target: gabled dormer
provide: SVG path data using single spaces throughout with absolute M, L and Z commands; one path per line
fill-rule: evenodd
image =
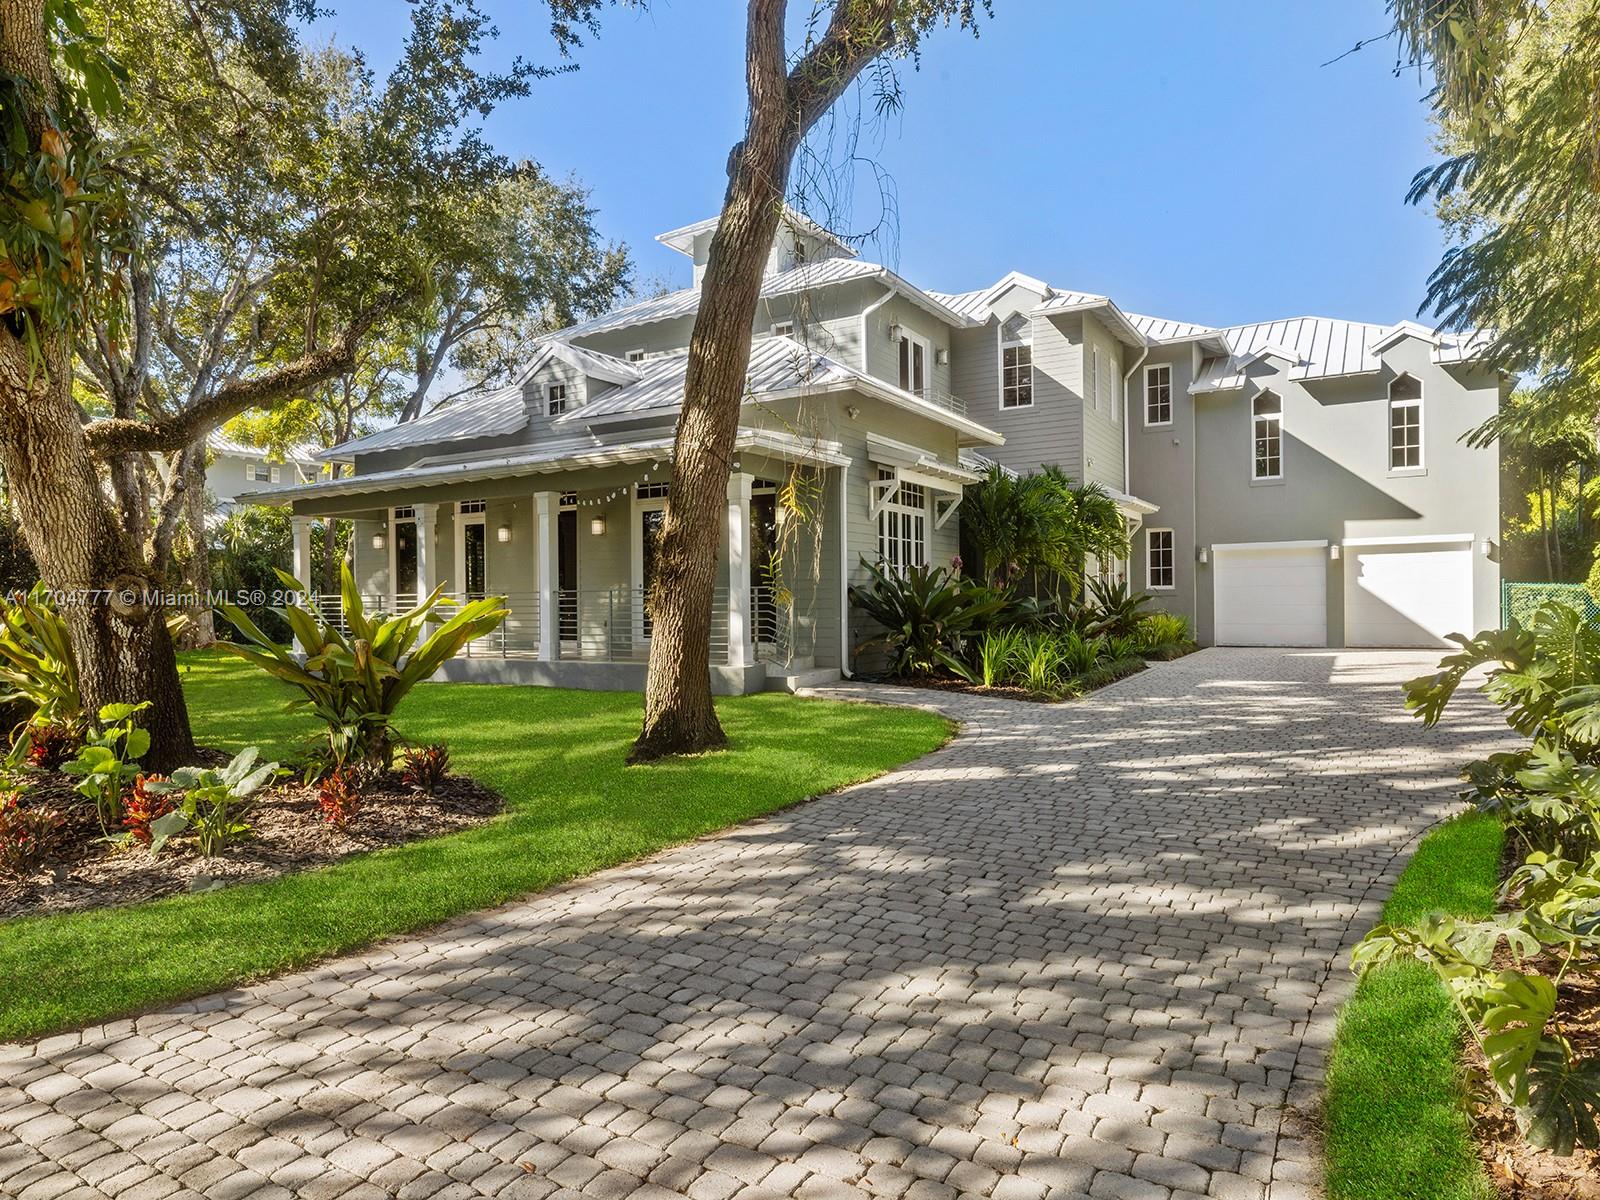
M 527 426 L 535 439 L 550 427 L 551 421 L 578 410 L 613 387 L 638 381 L 640 373 L 637 365 L 614 357 L 553 340 L 542 344 L 516 378 L 515 385 L 521 389 Z
M 858 253 L 837 236 L 802 214 L 785 205 L 766 268 L 766 275 L 774 275 L 808 263 L 838 257 L 854 258 Z M 713 235 L 721 216 L 708 219 L 657 235 L 656 241 L 693 259 L 693 285 L 698 288 L 703 278 Z

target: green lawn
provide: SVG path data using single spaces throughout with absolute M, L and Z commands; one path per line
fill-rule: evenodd
M 1464 1085 L 1459 1061 L 1463 1032 L 1457 1011 L 1431 968 L 1417 962 L 1379 968 L 1365 976 L 1341 1012 L 1328 1074 L 1324 1134 L 1328 1200 L 1391 1200 L 1395 1197 L 1426 1197 L 1430 1200 L 1491 1200 L 1495 1192 L 1479 1166 L 1464 1105 Z M 1478 919 L 1494 912 L 1502 834 L 1498 820 L 1475 812 L 1455 819 L 1425 836 L 1384 910 L 1385 923 L 1413 924 L 1432 910 Z
M 727 751 L 630 768 L 623 761 L 641 717 L 638 694 L 437 683 L 420 688 L 400 707 L 398 727 L 414 741 L 448 741 L 454 767 L 504 792 L 511 811 L 485 827 L 349 859 L 331 867 L 271 881 L 122 908 L 0 922 L 0 1039 L 14 1039 L 98 1021 L 300 967 L 389 935 L 425 926 L 679 843 L 875 775 L 938 747 L 950 735 L 947 721 L 929 712 L 763 694 L 719 700 L 718 709 L 731 743 Z M 205 654 L 185 657 L 186 692 L 198 741 L 232 751 L 254 743 L 269 757 L 293 758 L 313 728 L 307 718 L 282 712 L 291 690 L 245 663 Z

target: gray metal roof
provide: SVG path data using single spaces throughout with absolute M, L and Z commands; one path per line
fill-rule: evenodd
M 1230 356 L 1208 359 L 1190 391 L 1207 392 L 1244 387 L 1248 366 L 1266 356 L 1277 355 L 1289 361 L 1288 377 L 1295 380 L 1313 380 L 1376 373 L 1382 368 L 1381 349 L 1401 335 L 1421 337 L 1432 344 L 1431 359 L 1438 364 L 1458 363 L 1480 356 L 1489 344 L 1485 335 L 1436 332 L 1410 322 L 1389 326 L 1331 318 L 1305 317 L 1231 327 L 1216 331 L 1229 344 Z
M 464 396 L 414 421 L 396 425 L 334 447 L 322 453 L 324 458 L 345 457 L 354 454 L 510 433 L 522 428 L 527 420 L 522 390 L 518 385 Z

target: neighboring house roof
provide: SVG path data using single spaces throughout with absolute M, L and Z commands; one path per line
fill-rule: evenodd
M 264 447 L 230 438 L 220 430 L 213 430 L 207 437 L 207 447 L 215 453 L 250 458 L 261 458 L 316 467 L 321 448 L 311 443 L 300 443 L 291 446 L 282 454 Z
M 767 276 L 762 283 L 761 298 L 774 298 L 861 280 L 876 280 L 895 290 L 941 319 L 960 327 L 982 324 L 982 320 L 974 320 L 952 310 L 930 294 L 913 285 L 882 265 L 857 259 L 831 258 L 805 264 Z M 563 341 L 693 315 L 698 309 L 701 293 L 698 287 L 682 289 L 582 321 L 556 332 L 553 336 Z
M 425 486 L 485 481 L 600 466 L 672 459 L 674 439 L 670 434 L 605 445 L 573 441 L 546 443 L 525 450 L 356 475 L 317 483 L 242 494 L 239 500 L 263 504 L 283 504 L 302 499 L 362 495 L 391 489 L 398 484 Z M 767 454 L 780 459 L 834 466 L 847 465 L 850 460 L 837 442 L 803 439 L 783 431 L 739 429 L 734 450 Z
M 415 445 L 475 438 L 516 432 L 526 424 L 527 418 L 521 386 L 510 386 L 465 396 L 414 421 L 401 424 L 337 445 L 321 453 L 324 458 L 346 458 L 356 453 L 366 453 Z
M 759 339 L 752 346 L 746 381 L 746 396 L 752 399 L 773 399 L 788 395 L 855 389 L 954 427 L 977 441 L 1000 445 L 1004 437 L 958 412 L 899 388 L 784 336 Z M 688 356 L 686 351 L 643 362 L 640 381 L 605 392 L 594 400 L 556 419 L 555 426 L 600 425 L 673 413 L 682 405 Z
M 855 258 L 857 251 L 831 231 L 818 224 L 810 218 L 785 204 L 783 208 L 782 221 L 793 229 L 830 244 L 846 256 Z M 693 255 L 695 238 L 716 228 L 720 222 L 720 214 L 655 236 L 655 240 L 685 255 Z

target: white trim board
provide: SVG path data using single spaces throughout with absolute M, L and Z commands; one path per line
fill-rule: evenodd
M 1346 546 L 1385 546 L 1470 543 L 1476 541 L 1476 535 L 1472 533 L 1455 534 L 1387 536 L 1344 538 L 1342 544 Z
M 1239 543 L 1212 544 L 1210 548 L 1213 553 L 1240 552 L 1262 550 L 1326 548 L 1331 544 L 1327 539 L 1309 539 L 1303 540 L 1266 541 Z

